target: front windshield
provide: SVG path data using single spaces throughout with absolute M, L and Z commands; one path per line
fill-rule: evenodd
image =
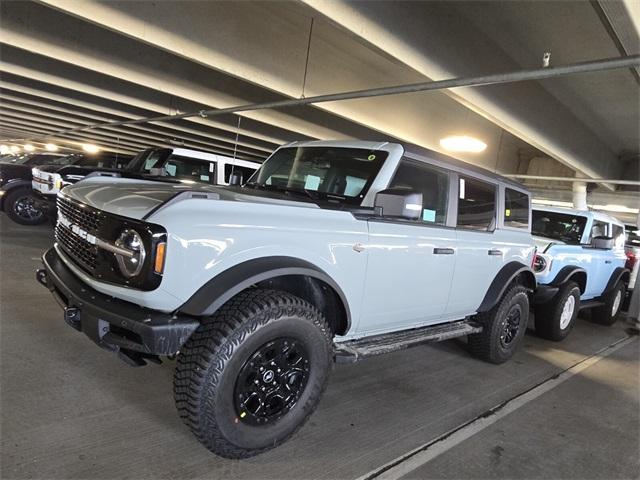
M 580 244 L 588 218 L 582 216 L 537 210 L 532 210 L 532 234 L 538 236 L 559 240 L 568 244 Z
M 252 187 L 286 192 L 301 193 L 312 198 L 341 203 L 360 204 L 378 173 L 388 154 L 384 151 L 352 148 L 330 147 L 291 147 L 280 149 L 270 156 L 246 185 Z

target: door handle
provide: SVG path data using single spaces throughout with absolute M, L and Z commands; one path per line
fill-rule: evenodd
M 610 264 L 613 262 L 610 260 L 605 260 L 605 264 Z
M 451 255 L 455 253 L 455 250 L 452 248 L 434 248 L 433 251 L 433 253 L 439 255 Z
M 501 250 L 497 249 L 491 249 L 489 250 L 488 251 L 488 255 L 493 256 L 502 256 L 503 254 L 503 252 Z

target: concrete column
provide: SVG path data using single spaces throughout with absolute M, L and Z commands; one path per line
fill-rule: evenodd
M 584 182 L 573 182 L 572 186 L 573 190 L 573 205 L 574 209 L 579 210 L 587 210 L 587 184 Z

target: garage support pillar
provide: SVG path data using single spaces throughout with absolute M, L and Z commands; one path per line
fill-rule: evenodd
M 573 182 L 572 186 L 573 192 L 573 208 L 577 210 L 587 210 L 587 184 L 584 182 Z

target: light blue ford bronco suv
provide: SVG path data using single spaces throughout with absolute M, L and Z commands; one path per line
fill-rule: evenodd
M 417 150 L 393 142 L 299 142 L 278 148 L 244 186 L 215 187 L 171 180 L 154 181 L 98 177 L 64 188 L 59 195 L 55 246 L 43 255 L 44 268 L 36 275 L 63 307 L 65 322 L 134 366 L 175 356 L 174 394 L 178 412 L 199 440 L 211 451 L 228 458 L 246 458 L 279 445 L 300 428 L 316 406 L 327 383 L 332 361 L 350 362 L 428 342 L 465 336 L 471 353 L 492 363 L 502 363 L 513 355 L 525 334 L 535 278 L 531 267 L 535 251 L 530 231 L 530 194 L 517 183 L 434 152 Z
M 617 320 L 631 273 L 624 267 L 627 260 L 624 248 L 625 236 L 624 224 L 612 217 L 598 212 L 536 206 L 531 213 L 533 218 L 532 231 L 538 249 L 533 267 L 538 284 L 534 300 L 536 332 L 542 337 L 556 341 L 564 339 L 569 333 L 581 308 L 590 308 L 592 320 L 605 325 L 612 325 Z

